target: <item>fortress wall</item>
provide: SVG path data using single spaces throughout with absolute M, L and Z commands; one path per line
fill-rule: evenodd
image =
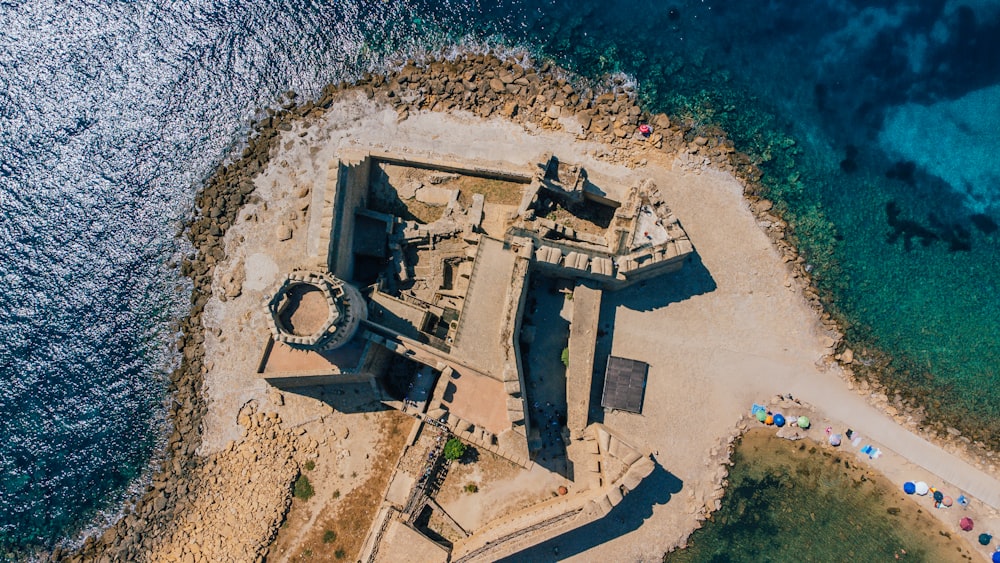
M 680 270 L 690 253 L 684 253 L 662 260 L 659 262 L 624 273 L 625 279 L 616 289 L 630 285 L 634 283 L 666 274 L 675 272 Z
M 515 169 L 498 166 L 488 166 L 476 161 L 437 160 L 381 151 L 371 151 L 370 156 L 377 161 L 386 163 L 452 173 L 489 179 L 494 179 L 526 184 L 530 183 L 533 177 L 534 167 L 528 166 Z
M 566 381 L 566 391 L 568 414 L 567 424 L 572 439 L 580 439 L 587 425 L 596 347 L 597 330 L 603 291 L 578 283 L 573 292 L 573 308 L 569 339 L 569 362 Z
M 292 374 L 286 377 L 280 376 L 268 376 L 264 377 L 265 381 L 273 387 L 283 390 L 299 387 L 366 383 L 371 381 L 371 376 L 366 373 L 342 373 L 333 371 L 327 374 L 319 373 L 302 374 L 298 373 Z
M 349 281 L 353 279 L 353 236 L 356 210 L 365 206 L 370 182 L 372 159 L 366 154 L 358 155 L 357 160 L 344 158 L 338 164 L 333 208 L 334 212 L 328 251 L 328 269 L 338 278 Z
M 623 500 L 623 496 L 634 489 L 655 470 L 655 463 L 649 455 L 636 454 L 625 466 L 621 476 L 599 488 L 579 493 L 556 497 L 490 523 L 467 538 L 457 541 L 452 552 L 452 560 L 456 563 L 487 563 L 511 556 L 540 543 L 602 519 Z M 630 447 L 624 446 L 630 453 L 635 452 Z M 602 456 L 610 455 L 607 451 Z
M 518 256 L 508 302 L 516 296 L 516 307 L 513 311 L 513 318 L 508 320 L 508 325 L 504 328 L 511 331 L 506 336 L 504 341 L 506 362 L 503 378 L 505 382 L 516 380 L 519 388 L 517 393 L 512 393 L 508 396 L 521 402 L 524 429 L 526 438 L 530 424 L 530 417 L 525 392 L 526 386 L 519 340 L 527 294 L 529 288 L 528 279 L 530 268 L 530 260 L 523 256 Z M 508 412 L 508 417 L 513 413 Z M 528 247 L 529 256 L 531 251 Z

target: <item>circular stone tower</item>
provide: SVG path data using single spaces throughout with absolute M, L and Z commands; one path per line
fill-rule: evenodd
M 360 323 L 367 315 L 366 303 L 357 289 L 330 274 L 306 271 L 296 271 L 289 274 L 269 302 L 268 308 L 272 318 L 271 330 L 275 341 L 284 343 L 296 349 L 321 351 L 337 349 L 353 337 Z

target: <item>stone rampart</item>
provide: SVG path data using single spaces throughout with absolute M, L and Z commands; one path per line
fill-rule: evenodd
M 578 88 L 566 80 L 558 69 L 543 61 L 532 67 L 487 53 L 469 53 L 450 60 L 410 61 L 385 75 L 364 74 L 353 83 L 328 84 L 317 99 L 297 103 L 293 92 L 281 109 L 267 109 L 267 116 L 254 124 L 242 152 L 223 163 L 195 196 L 195 211 L 184 233 L 196 251 L 180 265 L 181 274 L 192 280 L 191 313 L 179 323 L 180 365 L 171 376 L 169 415 L 174 427 L 166 441 L 164 461 L 143 494 L 124 509 L 122 517 L 102 536 L 90 536 L 80 549 L 70 552 L 58 549 L 49 555 L 52 560 L 89 561 L 145 561 L 162 547 L 165 528 L 179 516 L 180 501 L 188 496 L 192 478 L 208 461 L 196 454 L 201 442 L 201 420 L 207 409 L 202 391 L 203 376 L 209 370 L 204 361 L 203 309 L 213 294 L 215 266 L 226 259 L 225 235 L 246 202 L 254 200 L 254 177 L 267 166 L 282 134 L 304 119 L 320 118 L 341 96 L 361 94 L 393 106 L 402 120 L 411 112 L 465 110 L 482 117 L 496 116 L 542 129 L 562 129 L 565 119 L 575 118 L 581 128 L 579 139 L 604 143 L 600 158 L 632 166 L 640 165 L 646 151 L 657 150 L 669 155 L 684 154 L 688 161 L 732 172 L 744 179 L 754 212 L 762 221 L 767 220 L 769 233 L 801 279 L 810 279 L 804 269 L 805 261 L 785 239 L 786 224 L 769 212 L 771 203 L 757 198 L 755 184 L 763 175 L 747 155 L 734 151 L 732 142 L 721 135 L 695 142 L 696 131 L 689 125 L 672 121 L 664 114 L 651 115 L 639 106 L 633 90 L 620 81 L 611 81 L 596 88 Z M 652 124 L 654 132 L 646 138 L 633 133 L 640 122 Z M 329 244 L 347 244 L 335 235 L 326 239 Z M 823 320 L 835 329 L 837 324 L 826 314 Z M 341 266 L 332 271 L 349 278 Z M 229 505 L 219 505 L 209 510 L 227 510 Z M 814 306 L 821 308 L 818 297 L 813 293 Z M 339 171 L 330 177 L 340 183 Z

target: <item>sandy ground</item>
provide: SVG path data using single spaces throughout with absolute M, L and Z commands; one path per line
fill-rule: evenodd
M 465 529 L 474 531 L 493 520 L 540 502 L 550 499 L 555 493 L 559 486 L 571 484 L 557 474 L 549 471 L 538 465 L 526 470 L 490 452 L 479 452 L 479 459 L 473 463 L 457 463 L 452 465 L 437 498 L 442 507 Z M 472 494 L 463 488 L 470 483 L 476 485 L 478 490 Z
M 475 159 L 521 168 L 549 152 L 587 167 L 591 181 L 614 196 L 644 176 L 653 177 L 690 236 L 698 255 L 682 272 L 605 298 L 602 325 L 615 328 L 604 345 L 618 355 L 647 361 L 651 366 L 643 416 L 597 413 L 597 418 L 656 453 L 659 468 L 628 501 L 601 522 L 601 532 L 567 537 L 560 558 L 659 561 L 664 551 L 694 528 L 691 507 L 715 490 L 717 456 L 750 404 L 788 393 L 819 408 L 821 417 L 868 436 L 885 454 L 871 464 L 893 481 L 923 480 L 959 494 L 959 483 L 966 492 L 1000 506 L 1000 482 L 901 427 L 844 384 L 838 367 L 824 362 L 826 338 L 815 312 L 808 308 L 795 282 L 787 286 L 788 270 L 742 200 L 740 184 L 730 175 L 711 171 L 694 171 L 651 157 L 649 167 L 633 170 L 599 160 L 605 149 L 565 133 L 525 131 L 522 127 L 498 120 L 485 122 L 467 115 L 417 114 L 398 124 L 396 113 L 360 98 L 339 103 L 320 119 L 283 135 L 283 150 L 256 180 L 261 203 L 248 205 L 227 235 L 228 258 L 219 275 L 241 266 L 247 270 L 242 295 L 223 303 L 214 298 L 206 309 L 209 413 L 205 420 L 204 452 L 216 451 L 240 435 L 235 414 L 248 399 L 268 403 L 267 384 L 253 373 L 267 334 L 266 300 L 283 273 L 306 262 L 305 229 L 311 188 L 324 186 L 329 160 L 345 148 L 370 148 L 443 158 Z M 271 403 L 291 425 L 332 414 L 337 401 L 289 401 L 294 411 Z M 1000 520 L 992 509 L 975 500 L 970 508 L 980 523 L 976 529 L 1000 531 Z M 293 238 L 281 242 L 275 232 L 280 224 L 293 228 Z M 957 530 L 957 522 L 948 516 L 945 524 Z

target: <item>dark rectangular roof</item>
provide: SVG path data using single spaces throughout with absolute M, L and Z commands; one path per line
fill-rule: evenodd
M 604 389 L 601 403 L 603 407 L 637 413 L 641 413 L 648 370 L 648 364 L 640 361 L 612 356 L 609 356 L 605 374 Z

